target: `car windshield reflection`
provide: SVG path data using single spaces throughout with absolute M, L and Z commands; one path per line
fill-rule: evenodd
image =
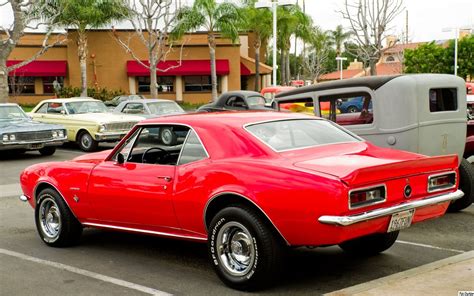
M 109 112 L 109 110 L 103 102 L 95 101 L 79 101 L 75 102 L 71 102 L 65 103 L 66 108 L 69 114 L 75 114 L 96 113 L 105 113 Z
M 157 102 L 153 103 L 148 103 L 148 106 L 152 114 L 160 115 L 169 114 L 183 113 L 184 112 L 182 108 L 174 102 Z
M 16 106 L 0 106 L 0 120 L 23 120 L 28 119 L 28 117 L 20 107 Z

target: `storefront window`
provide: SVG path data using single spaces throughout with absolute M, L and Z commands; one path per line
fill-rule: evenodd
M 55 88 L 61 89 L 64 85 L 64 77 L 43 77 L 43 90 L 44 94 L 51 94 L 55 93 Z
M 185 87 L 185 91 L 190 92 L 212 92 L 211 76 L 185 76 L 184 79 Z M 219 80 L 218 82 L 218 90 L 219 88 Z
M 168 92 L 174 92 L 174 76 L 158 76 L 157 78 L 158 90 L 159 94 L 161 92 L 165 93 Z M 138 85 L 138 93 L 150 93 L 150 77 L 148 76 L 143 76 L 141 77 L 137 77 Z
M 15 77 L 10 77 L 8 78 L 9 88 L 9 94 L 16 96 L 23 94 L 35 94 L 35 77 L 25 77 L 13 76 Z

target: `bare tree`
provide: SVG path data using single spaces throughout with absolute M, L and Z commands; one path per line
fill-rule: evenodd
M 186 42 L 182 42 L 179 54 L 179 61 L 174 65 L 169 66 L 165 68 L 159 68 L 158 63 L 167 59 L 168 55 L 174 51 L 173 45 L 169 37 L 170 32 L 173 30 L 176 23 L 176 19 L 179 9 L 177 5 L 172 5 L 172 1 L 168 0 L 128 0 L 127 4 L 130 10 L 130 14 L 127 18 L 135 30 L 134 34 L 129 34 L 127 38 L 123 38 L 114 30 L 114 36 L 119 43 L 137 62 L 150 71 L 150 93 L 153 98 L 158 98 L 157 72 L 165 72 L 173 68 L 181 66 L 183 47 Z M 136 36 L 146 48 L 148 53 L 148 63 L 143 62 L 140 56 L 136 55 L 135 48 L 132 48 L 131 42 Z
M 313 81 L 316 82 L 319 78 L 319 76 L 327 72 L 327 68 L 326 67 L 332 45 L 332 41 L 329 32 L 321 30 L 322 29 L 317 26 L 313 28 L 311 38 L 309 39 L 309 43 L 310 47 L 307 49 L 309 53 L 307 57 L 304 60 L 304 66 L 306 71 Z
M 403 10 L 403 0 L 350 0 L 352 1 L 345 0 L 344 9 L 339 11 L 342 15 L 349 23 L 350 27 L 353 32 L 354 39 L 357 44 L 357 55 L 364 63 L 369 65 L 371 75 L 376 75 L 376 65 L 385 50 L 389 48 L 383 45 L 386 38 L 386 33 L 392 29 L 390 26 L 393 21 Z M 396 44 L 391 44 L 388 46 L 393 46 Z
M 6 6 L 10 6 L 13 13 L 13 22 L 6 27 L 0 26 L 0 102 L 8 102 L 8 73 L 17 69 L 31 62 L 46 52 L 50 48 L 56 45 L 61 44 L 67 41 L 63 33 L 59 34 L 53 34 L 56 25 L 51 21 L 45 20 L 42 13 L 47 7 L 36 0 L 6 0 L 3 2 L 0 0 L 0 7 Z M 7 67 L 7 59 L 17 45 L 27 29 L 33 30 L 40 29 L 46 32 L 39 50 L 29 58 L 19 63 Z M 52 14 L 59 14 L 59 11 L 56 11 Z

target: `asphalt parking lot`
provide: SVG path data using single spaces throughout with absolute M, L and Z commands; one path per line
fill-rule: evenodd
M 61 147 L 54 156 L 44 157 L 35 152 L 0 158 L 0 295 L 141 295 L 145 294 L 206 295 L 235 295 L 240 294 L 224 286 L 214 273 L 207 259 L 206 246 L 202 244 L 160 238 L 90 229 L 85 230 L 80 245 L 72 248 L 60 249 L 47 247 L 38 237 L 33 218 L 33 211 L 29 205 L 18 200 L 19 191 L 18 176 L 24 167 L 38 162 L 67 160 L 82 154 L 75 146 Z M 401 233 L 397 242 L 392 248 L 380 255 L 369 258 L 360 258 L 349 256 L 336 247 L 310 249 L 302 248 L 292 251 L 283 279 L 276 282 L 274 287 L 260 294 L 305 294 L 316 295 L 326 293 L 365 282 L 469 251 L 474 250 L 474 205 L 459 213 L 448 214 L 442 218 L 415 225 Z

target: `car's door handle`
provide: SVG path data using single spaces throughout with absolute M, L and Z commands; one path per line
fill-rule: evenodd
M 172 179 L 172 177 L 168 176 L 157 176 L 158 179 L 162 179 L 167 182 L 170 182 Z

